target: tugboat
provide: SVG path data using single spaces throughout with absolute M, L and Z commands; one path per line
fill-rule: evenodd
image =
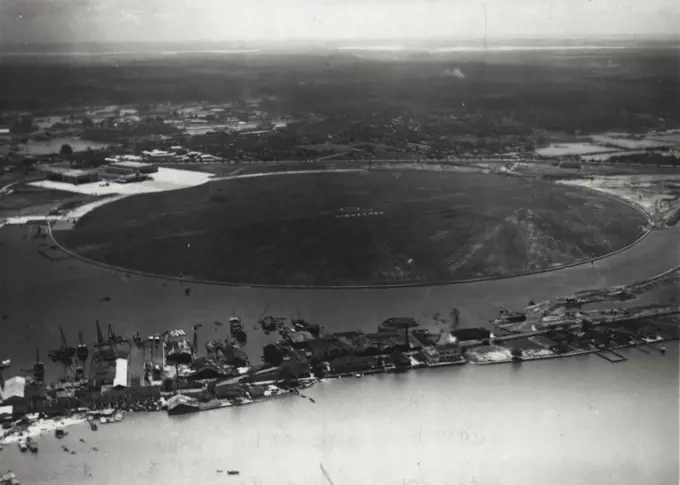
M 28 448 L 32 453 L 37 454 L 39 450 L 37 445 L 30 437 L 26 439 L 26 444 Z
M 96 423 L 93 419 L 89 418 L 88 417 L 88 422 L 92 431 L 97 431 L 98 429 L 98 427 Z
M 172 397 L 168 400 L 167 409 L 167 413 L 170 415 L 183 414 L 196 412 L 200 411 L 200 406 L 197 400 L 181 394 L 179 394 Z
M 61 439 L 65 437 L 68 433 L 62 428 L 58 428 L 55 430 L 55 434 L 56 438 Z

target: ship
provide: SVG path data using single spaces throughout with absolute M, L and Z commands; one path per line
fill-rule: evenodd
M 196 412 L 200 411 L 199 401 L 190 397 L 180 394 L 171 397 L 168 401 L 167 406 L 167 413 L 170 415 L 184 414 Z
M 502 307 L 499 312 L 499 317 L 490 322 L 496 325 L 505 325 L 515 323 L 520 323 L 526 321 L 526 314 L 522 312 L 509 311 Z
M 38 446 L 36 442 L 31 438 L 29 436 L 26 441 L 26 445 L 29 450 L 34 454 L 38 453 Z
M 243 326 L 240 317 L 233 316 L 229 318 L 230 332 L 233 338 L 241 344 L 245 344 L 247 339 L 247 335 L 243 328 Z
M 165 350 L 166 360 L 170 363 L 177 365 L 183 364 L 188 365 L 194 360 L 195 355 L 191 344 L 187 339 L 186 331 L 179 329 L 168 331 L 165 337 Z

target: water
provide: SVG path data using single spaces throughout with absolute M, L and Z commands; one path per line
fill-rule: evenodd
M 678 483 L 678 346 L 673 342 L 665 356 L 629 350 L 630 361 L 614 365 L 594 356 L 511 365 L 447 368 L 324 383 L 304 392 L 318 403 L 294 397 L 244 407 L 173 418 L 163 414 L 130 414 L 123 423 L 101 426 L 95 434 L 86 426 L 74 428 L 64 443 L 51 436 L 39 439 L 40 455 L 22 455 L 10 444 L 0 454 L 0 469 L 13 468 L 26 484 L 95 483 L 99 484 L 144 483 L 324 484 L 320 461 L 336 484 L 560 484 L 674 485 Z M 582 288 L 627 283 L 657 274 L 678 262 L 677 233 L 654 233 L 633 249 L 597 263 L 531 277 L 476 284 L 391 290 L 331 291 L 287 291 L 193 285 L 191 297 L 186 297 L 179 283 L 120 274 L 70 259 L 51 261 L 39 255 L 25 228 L 4 227 L 0 233 L 0 312 L 8 317 L 0 321 L 0 357 L 14 360 L 9 376 L 30 365 L 36 345 L 44 352 L 57 344 L 60 324 L 73 344 L 79 327 L 88 342 L 94 341 L 94 319 L 113 324 L 116 331 L 128 335 L 138 330 L 143 334 L 228 318 L 234 308 L 249 329 L 248 353 L 255 362 L 265 337 L 250 326 L 261 312 L 295 315 L 296 309 L 330 329 L 374 329 L 382 318 L 392 315 L 413 315 L 425 322 L 436 311 L 447 315 L 453 305 L 459 306 L 464 324 L 475 325 L 494 317 L 499 305 L 516 309 L 532 297 L 537 300 Z M 208 326 L 201 330 L 201 342 L 226 331 Z M 238 477 L 216 472 L 232 468 L 242 470 Z M 79 452 L 74 456 L 61 452 L 62 443 Z M 48 371 L 53 377 L 58 369 L 48 364 Z M 101 302 L 101 296 L 111 296 L 112 302 Z
M 322 463 L 335 484 L 549 484 L 678 484 L 678 345 L 670 344 L 666 356 L 630 350 L 628 363 L 610 364 L 595 356 L 524 364 L 430 369 L 399 375 L 389 375 L 325 382 L 305 391 L 317 404 L 294 396 L 251 406 L 169 418 L 165 413 L 129 414 L 123 423 L 102 426 L 94 433 L 86 425 L 75 427 L 63 442 L 51 436 L 39 439 L 40 456 L 22 455 L 13 445 L 2 452 L 2 465 L 10 465 L 26 483 L 38 485 L 59 483 L 136 484 L 224 483 L 245 484 L 325 484 L 318 463 Z M 76 457 L 63 453 L 59 447 L 63 444 L 78 451 Z M 241 476 L 226 478 L 226 469 L 239 469 Z

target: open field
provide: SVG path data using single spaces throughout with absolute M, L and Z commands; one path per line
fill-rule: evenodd
M 430 283 L 535 271 L 608 253 L 631 243 L 642 234 L 646 219 L 632 208 L 592 192 L 478 173 L 410 171 L 365 171 L 360 173 L 310 174 L 221 181 L 176 192 L 127 198 L 99 208 L 83 217 L 73 231 L 56 233 L 58 239 L 84 256 L 110 264 L 151 273 L 244 284 L 330 286 Z
M 84 194 L 78 194 L 71 192 L 37 188 L 19 184 L 15 186 L 10 194 L 4 194 L 0 195 L 0 218 L 10 217 L 40 215 L 45 215 L 52 210 L 59 208 L 64 208 L 97 199 L 96 197 Z

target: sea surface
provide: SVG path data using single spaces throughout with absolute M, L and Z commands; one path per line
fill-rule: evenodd
M 388 375 L 323 382 L 303 392 L 317 403 L 294 396 L 254 405 L 169 418 L 165 413 L 129 414 L 121 424 L 101 425 L 95 433 L 85 424 L 70 428 L 70 435 L 61 441 L 49 435 L 39 439 L 40 455 L 21 454 L 13 444 L 0 453 L 0 468 L 12 468 L 26 484 L 244 484 L 326 484 L 320 463 L 335 485 L 429 484 L 507 485 L 554 484 L 676 485 L 678 481 L 678 344 L 671 343 L 665 356 L 632 349 L 624 352 L 631 360 L 615 365 L 595 356 L 517 364 L 426 369 L 399 375 Z M 61 451 L 62 444 L 78 452 L 74 456 Z M 226 476 L 227 469 L 240 469 L 240 476 Z

